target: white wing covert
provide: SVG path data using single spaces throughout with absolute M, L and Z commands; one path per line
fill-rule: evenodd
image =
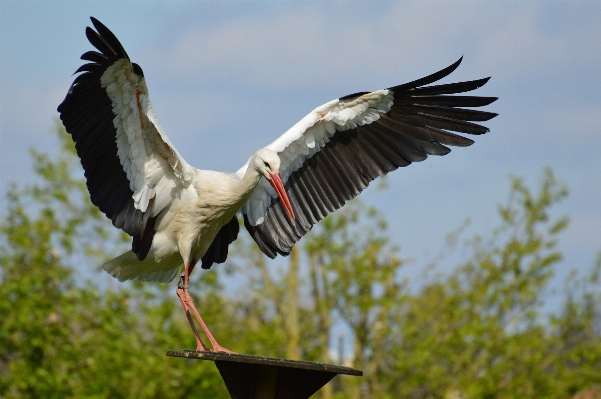
M 334 134 L 368 124 L 379 119 L 380 114 L 388 112 L 393 103 L 393 95 L 387 90 L 378 90 L 380 91 L 365 94 L 351 99 L 337 99 L 329 102 L 315 109 L 277 139 L 266 147 L 278 153 L 281 162 L 280 171 L 283 182 L 287 182 L 290 175 L 302 167 L 306 160 L 321 150 L 329 141 Z M 242 213 L 246 214 L 250 223 L 254 225 L 263 223 L 267 208 L 271 202 L 271 198 L 277 198 L 274 188 L 263 178 L 249 200 L 242 208 Z M 244 174 L 247 164 L 236 173 Z
M 446 145 L 469 146 L 473 141 L 450 131 L 472 134 L 485 134 L 489 129 L 469 121 L 485 121 L 495 117 L 495 113 L 459 108 L 485 106 L 495 101 L 497 97 L 455 96 L 447 95 L 471 91 L 484 85 L 490 78 L 471 81 L 424 87 L 452 73 L 461 64 L 461 59 L 439 72 L 405 84 L 374 92 L 361 92 L 339 98 L 315 109 L 267 147 L 277 152 L 281 160 L 281 176 L 296 216 L 294 221 L 290 220 L 271 186 L 263 178 L 242 210 L 246 227 L 264 253 L 271 257 L 289 254 L 294 244 L 318 222 L 364 190 L 372 180 L 402 166 L 426 159 L 428 155 L 445 155 L 451 151 Z M 238 173 L 245 172 L 245 165 Z
M 95 19 L 90 18 L 98 33 L 88 27 L 85 32 L 89 40 L 100 52 L 90 51 L 82 55 L 82 59 L 92 61 L 79 67 L 76 73 L 83 72 L 74 81 L 65 99 L 58 108 L 61 119 L 66 129 L 72 136 L 84 170 L 92 202 L 115 224 L 133 237 L 132 249 L 140 260 L 145 258 L 152 243 L 156 218 L 191 181 L 194 174 L 194 168 L 187 164 L 170 142 L 160 126 L 151 104 L 142 70 L 137 64 L 132 63 L 119 41 L 105 26 Z

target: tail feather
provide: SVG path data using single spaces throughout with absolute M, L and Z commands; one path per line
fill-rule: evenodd
M 145 260 L 140 261 L 134 252 L 129 251 L 105 263 L 102 267 L 106 271 L 121 282 L 127 280 L 136 279 L 140 281 L 166 283 L 170 282 L 174 279 L 178 272 L 182 263 L 182 259 L 176 254 L 168 259 L 164 259 L 159 263 L 155 262 L 152 256 L 148 256 Z

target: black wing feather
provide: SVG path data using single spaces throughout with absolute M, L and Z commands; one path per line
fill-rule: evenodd
M 239 223 L 238 219 L 235 215 L 228 223 L 221 228 L 207 251 L 202 258 L 202 263 L 201 267 L 204 269 L 208 269 L 215 263 L 224 263 L 228 254 L 228 248 L 231 243 L 236 240 L 239 230 Z
M 400 167 L 426 159 L 428 155 L 445 155 L 451 151 L 447 146 L 470 146 L 474 141 L 451 132 L 458 132 L 478 135 L 488 132 L 488 128 L 472 122 L 489 120 L 495 117 L 496 113 L 460 108 L 485 106 L 495 101 L 497 97 L 458 96 L 454 94 L 472 91 L 486 84 L 490 78 L 441 85 L 427 86 L 447 76 L 461 64 L 461 59 L 438 72 L 402 85 L 391 87 L 394 97 L 394 101 L 390 111 L 375 122 L 334 134 L 323 148 L 304 163 L 302 167 L 291 174 L 285 185 L 296 216 L 294 222 L 288 218 L 279 198 L 273 199 L 263 223 L 252 227 L 245 214 L 245 226 L 260 248 L 268 257 L 274 258 L 277 254 L 288 255 L 296 242 L 329 213 L 339 208 L 362 191 L 374 179 Z M 345 96 L 340 99 L 350 99 L 366 94 L 362 92 Z
M 108 28 L 92 17 L 92 22 L 97 32 L 90 27 L 86 28 L 86 35 L 91 44 L 99 50 L 85 52 L 80 58 L 90 62 L 82 65 L 75 73 L 82 73 L 76 77 L 65 98 L 58 108 L 63 125 L 72 136 L 85 173 L 86 181 L 91 200 L 112 222 L 114 226 L 120 228 L 133 237 L 132 249 L 140 260 L 146 257 L 152 243 L 156 218 L 151 218 L 153 199 L 144 213 L 135 208 L 129 181 L 117 155 L 116 132 L 113 122 L 114 115 L 111 102 L 106 92 L 101 86 L 100 79 L 107 69 L 120 59 L 129 59 L 120 42 Z M 136 72 L 140 68 L 130 67 Z
M 88 51 L 81 56 L 80 59 L 90 61 L 97 63 L 101 63 L 105 62 L 108 58 L 102 54 L 99 53 L 95 51 Z

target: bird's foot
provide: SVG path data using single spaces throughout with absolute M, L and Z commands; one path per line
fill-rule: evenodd
M 203 344 L 202 341 L 199 340 L 198 337 L 196 337 L 197 343 L 196 351 L 199 352 L 211 352 L 211 349 L 210 349 Z
M 185 285 L 183 277 L 179 281 L 176 292 L 186 312 L 186 315 L 194 333 L 197 344 L 196 351 L 207 352 L 219 352 L 231 354 L 238 354 L 220 345 L 215 339 L 209 330 L 204 321 L 196 309 L 191 296 L 188 290 L 188 286 Z M 212 348 L 211 350 L 201 341 L 193 321 L 190 312 L 194 315 L 197 321 L 200 325 L 211 344 Z
M 189 308 L 186 302 L 184 291 L 187 290 L 187 287 L 183 286 L 182 281 L 184 280 L 180 280 L 180 284 L 178 284 L 178 288 L 176 290 L 178 297 L 183 307 L 190 325 L 194 334 L 196 341 L 197 345 L 196 347 L 196 351 L 201 351 L 205 352 L 211 350 L 205 346 L 200 337 L 192 319 Z M 182 284 L 182 287 L 179 286 Z
M 217 344 L 213 346 L 212 352 L 224 353 L 229 354 L 237 354 L 239 353 L 230 350 L 218 344 Z

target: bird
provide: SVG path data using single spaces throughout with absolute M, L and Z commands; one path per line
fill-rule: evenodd
M 196 350 L 234 353 L 217 342 L 197 310 L 189 293 L 189 276 L 199 261 L 203 270 L 226 261 L 229 246 L 237 237 L 242 223 L 262 253 L 271 258 L 289 255 L 293 247 L 314 225 L 358 195 L 375 179 L 397 169 L 425 159 L 430 155 L 447 155 L 451 146 L 466 147 L 475 142 L 459 133 L 479 135 L 489 132 L 488 128 L 478 123 L 492 119 L 499 114 L 475 109 L 493 103 L 498 97 L 462 95 L 486 84 L 490 78 L 434 85 L 457 69 L 464 56 L 444 69 L 410 82 L 375 91 L 349 94 L 318 106 L 271 143 L 259 150 L 235 173 L 229 173 L 197 169 L 186 162 L 164 132 L 153 109 L 143 69 L 131 60 L 118 39 L 104 24 L 91 16 L 92 27 L 86 27 L 87 40 L 96 48 L 80 56 L 86 62 L 75 71 L 76 76 L 58 110 L 63 125 L 72 138 L 83 168 L 91 201 L 114 225 L 132 237 L 132 249 L 104 264 L 102 268 L 120 281 L 135 279 L 140 281 L 168 283 L 184 268 L 175 290 L 196 339 Z M 210 341 L 211 349 L 201 340 L 194 318 Z

